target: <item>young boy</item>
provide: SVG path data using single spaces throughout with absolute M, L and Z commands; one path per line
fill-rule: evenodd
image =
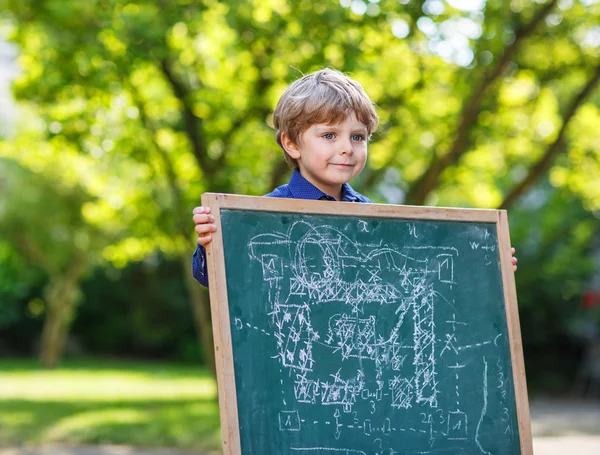
M 367 142 L 378 125 L 378 118 L 372 102 L 360 84 L 337 70 L 325 69 L 307 75 L 291 84 L 281 97 L 274 112 L 274 125 L 277 131 L 277 142 L 283 150 L 286 161 L 294 168 L 290 182 L 277 188 L 265 196 L 270 197 L 372 203 L 372 201 L 352 189 L 348 182 L 363 170 L 367 157 Z M 217 230 L 209 207 L 195 207 L 193 211 L 193 219 L 198 236 L 197 245 L 192 262 L 193 275 L 202 285 L 208 286 L 204 246 L 212 240 L 211 234 Z

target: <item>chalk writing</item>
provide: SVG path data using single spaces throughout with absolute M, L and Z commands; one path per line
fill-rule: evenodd
M 502 421 L 502 431 L 514 438 L 515 423 L 510 398 L 512 384 L 500 356 L 505 342 L 501 334 L 471 336 L 478 324 L 471 313 L 455 301 L 462 287 L 471 284 L 460 274 L 465 265 L 462 254 L 480 254 L 481 265 L 489 266 L 497 249 L 495 237 L 485 228 L 473 231 L 458 248 L 450 240 L 443 244 L 428 244 L 419 223 L 407 221 L 405 234 L 420 242 L 400 245 L 374 240 L 376 227 L 363 219 L 347 227 L 299 220 L 290 223 L 286 230 L 252 235 L 246 245 L 251 266 L 260 271 L 262 292 L 259 306 L 264 312 L 236 313 L 232 318 L 233 337 L 250 335 L 261 338 L 266 362 L 274 363 L 280 389 L 271 392 L 280 396 L 276 427 L 281 434 L 298 435 L 299 439 L 291 439 L 287 451 L 296 454 L 441 454 L 440 447 L 456 447 L 455 453 L 491 453 L 486 438 L 487 420 Z M 302 437 L 317 428 L 331 439 L 310 443 Z M 366 443 L 359 448 L 346 444 L 347 438 L 360 436 Z M 403 434 L 410 435 L 412 448 L 402 447 Z M 490 389 L 494 389 L 494 406 L 489 405 Z M 471 403 L 475 397 L 481 403 L 475 411 Z M 488 361 L 490 351 L 496 356 L 492 365 Z M 358 232 L 352 238 L 344 232 Z

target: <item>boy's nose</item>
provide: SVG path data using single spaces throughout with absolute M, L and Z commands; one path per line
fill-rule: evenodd
M 339 150 L 340 154 L 349 154 L 353 153 L 352 141 L 348 140 L 342 140 L 344 141 L 340 141 L 340 148 Z

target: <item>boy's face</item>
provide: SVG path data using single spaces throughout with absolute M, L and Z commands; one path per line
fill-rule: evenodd
M 294 144 L 286 135 L 282 135 L 282 143 L 291 157 L 297 160 L 299 169 L 303 177 L 325 193 L 334 197 L 339 200 L 341 196 L 341 185 L 348 182 L 362 171 L 366 162 L 368 134 L 367 127 L 352 114 L 340 123 L 334 124 L 313 124 L 299 136 L 298 144 Z

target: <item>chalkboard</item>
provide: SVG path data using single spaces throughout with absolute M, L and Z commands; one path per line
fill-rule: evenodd
M 452 454 L 532 454 L 531 434 L 507 220 L 505 211 L 428 208 L 248 197 L 206 193 L 202 203 L 211 207 L 219 228 L 207 251 L 224 453 L 249 455 Z

